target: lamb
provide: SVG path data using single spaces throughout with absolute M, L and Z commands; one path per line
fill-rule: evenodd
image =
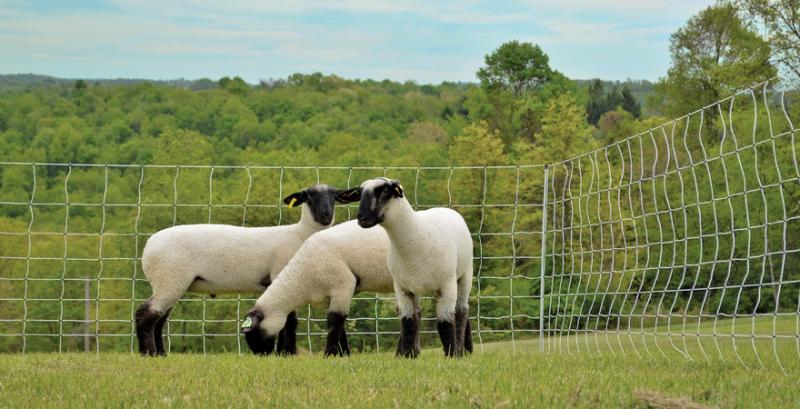
M 283 200 L 290 208 L 296 205 L 302 205 L 301 219 L 297 224 L 267 227 L 244 227 L 214 224 L 178 225 L 157 232 L 148 239 L 142 254 L 142 269 L 152 288 L 152 295 L 138 308 L 135 318 L 140 353 L 144 355 L 166 355 L 161 333 L 173 307 L 185 292 L 202 293 L 214 296 L 221 293 L 263 292 L 277 276 L 308 237 L 331 226 L 334 218 L 334 203 L 338 190 L 328 185 L 318 184 L 288 196 Z M 287 311 L 287 327 L 278 345 L 279 353 L 296 354 L 294 331 L 297 320 L 294 311 Z
M 405 357 L 416 357 L 419 353 L 419 335 L 418 296 L 423 293 L 434 293 L 436 298 L 437 329 L 446 356 L 462 356 L 465 350 L 472 353 L 472 343 L 468 312 L 468 303 L 473 273 L 473 245 L 470 232 L 462 216 L 454 210 L 445 208 L 434 208 L 422 211 L 414 211 L 406 198 L 401 184 L 396 179 L 378 178 L 365 181 L 358 187 L 345 191 L 339 196 L 343 202 L 360 202 L 357 218 L 360 226 L 367 229 L 379 224 L 386 232 L 390 241 L 388 264 L 393 280 L 399 314 L 401 319 L 401 335 L 397 355 Z
M 285 326 L 287 313 L 307 303 L 318 304 L 328 302 L 327 324 L 328 332 L 324 356 L 349 355 L 350 351 L 344 326 L 354 293 L 369 292 L 389 293 L 393 291 L 393 284 L 387 261 L 389 240 L 385 232 L 379 229 L 366 230 L 359 227 L 356 221 L 352 220 L 338 225 L 312 236 L 304 243 L 270 287 L 261 296 L 246 316 L 242 330 L 252 351 L 257 354 L 271 354 L 276 334 Z

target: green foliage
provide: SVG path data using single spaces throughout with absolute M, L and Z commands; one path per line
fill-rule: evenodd
M 590 84 L 588 91 L 587 113 L 589 123 L 596 125 L 603 114 L 620 108 L 630 113 L 636 118 L 640 118 L 642 111 L 640 103 L 633 95 L 627 85 L 623 85 L 621 92 L 616 86 L 613 86 L 606 92 L 602 83 L 598 78 Z
M 786 70 L 791 82 L 797 85 L 800 80 L 800 0 L 736 0 L 735 4 L 745 11 L 747 18 L 751 19 L 759 26 L 765 28 L 766 36 L 772 51 L 772 61 Z
M 551 69 L 548 64 L 548 57 L 539 47 L 531 44 L 514 41 L 504 44 L 491 54 L 486 56 L 486 65 L 476 73 L 482 84 L 482 88 L 471 90 L 467 95 L 464 105 L 472 121 L 485 121 L 491 130 L 498 130 L 505 144 L 509 146 L 520 140 L 532 142 L 536 133 L 541 132 L 541 119 L 547 102 L 564 94 L 577 95 L 577 86 L 557 71 Z
M 584 109 L 577 104 L 574 98 L 568 95 L 563 95 L 553 100 L 548 102 L 543 113 L 541 132 L 536 135 L 535 143 L 519 145 L 521 152 L 520 163 L 551 163 L 553 158 L 570 158 L 578 154 L 590 151 L 595 148 L 595 144 L 591 137 L 591 132 L 585 121 L 586 113 Z
M 639 103 L 635 98 L 628 87 L 624 86 L 620 94 L 620 107 L 624 110 L 632 114 L 634 118 L 640 118 L 642 113 L 641 105 Z
M 688 20 L 686 25 L 672 35 L 671 42 L 672 65 L 666 77 L 658 82 L 650 102 L 664 114 L 671 116 L 678 116 L 697 109 L 713 102 L 737 90 L 768 79 L 774 76 L 776 72 L 770 61 L 770 45 L 764 40 L 745 22 L 738 16 L 736 6 L 721 3 L 708 7 Z
M 484 87 L 490 90 L 504 89 L 512 91 L 516 95 L 520 95 L 526 92 L 535 90 L 551 79 L 556 73 L 549 67 L 549 58 L 538 45 L 524 42 L 520 44 L 517 40 L 505 43 L 493 52 L 485 57 L 485 66 L 478 71 L 477 75 Z

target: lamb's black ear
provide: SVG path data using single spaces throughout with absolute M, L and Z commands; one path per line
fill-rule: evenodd
M 349 203 L 356 202 L 361 200 L 362 188 L 360 187 L 357 187 L 342 191 L 339 191 L 336 195 L 336 201 L 344 204 Z
M 263 313 L 256 309 L 253 309 L 248 312 L 244 321 L 241 326 L 241 330 L 243 334 L 247 334 L 258 330 L 260 322 L 263 320 Z
M 299 205 L 305 202 L 307 198 L 307 194 L 304 190 L 299 192 L 295 192 L 283 199 L 283 202 L 290 208 L 294 206 Z
M 392 195 L 399 198 L 404 196 L 404 190 L 402 186 L 398 180 L 392 180 L 390 187 Z

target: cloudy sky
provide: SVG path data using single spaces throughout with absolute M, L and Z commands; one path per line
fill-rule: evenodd
M 691 16 L 714 0 L 514 0 L 510 1 L 362 0 L 278 0 L 177 0 L 147 1 L 125 0 L 0 0 L 0 73 L 36 73 L 72 78 L 106 78 L 129 77 L 158 79 L 239 76 L 252 83 L 264 78 L 280 78 L 296 72 L 321 72 L 351 78 L 414 80 L 421 83 L 448 81 L 475 81 L 475 71 L 483 64 L 483 56 L 510 39 L 538 43 L 550 57 L 551 66 L 572 78 L 655 79 L 665 74 L 669 64 L 669 36 Z

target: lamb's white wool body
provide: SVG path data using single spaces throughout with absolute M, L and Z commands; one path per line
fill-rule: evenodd
M 316 234 L 309 238 L 296 253 L 276 279 L 256 301 L 254 310 L 262 312 L 264 319 L 258 324 L 262 334 L 268 337 L 274 337 L 284 326 L 287 314 L 301 306 L 308 303 L 325 306 L 329 312 L 347 316 L 353 295 L 359 292 L 389 293 L 393 291 L 393 283 L 387 261 L 387 254 L 389 247 L 389 239 L 382 229 L 364 229 L 358 226 L 357 221 L 348 221 Z
M 458 356 L 465 350 L 471 352 L 472 348 L 468 316 L 468 304 L 473 272 L 473 246 L 470 232 L 462 216 L 454 210 L 445 208 L 435 208 L 422 211 L 414 211 L 405 196 L 399 181 L 382 178 L 365 181 L 360 188 L 343 193 L 343 197 L 360 201 L 358 217 L 360 226 L 368 229 L 377 224 L 386 232 L 390 242 L 388 264 L 394 283 L 398 309 L 401 320 L 401 339 L 398 348 L 398 355 L 414 357 L 418 355 L 419 321 L 419 295 L 433 293 L 437 299 L 437 328 L 446 354 Z
M 153 288 L 153 294 L 149 301 L 152 309 L 163 312 L 173 307 L 186 291 L 209 294 L 248 292 L 263 292 L 270 281 L 275 279 L 297 250 L 308 237 L 330 226 L 316 222 L 308 205 L 303 203 L 301 219 L 297 224 L 267 227 L 243 227 L 213 224 L 187 225 L 174 226 L 160 231 L 149 238 L 142 254 L 142 270 Z
M 471 288 L 473 247 L 470 233 L 462 216 L 454 210 L 445 208 L 436 208 L 415 212 L 405 197 L 392 200 L 385 206 L 384 221 L 380 224 L 386 232 L 390 240 L 390 246 L 388 256 L 388 265 L 398 291 L 402 297 L 398 299 L 398 307 L 401 317 L 413 316 L 417 307 L 408 301 L 405 293 L 421 294 L 430 293 L 438 293 L 437 310 L 437 317 L 441 320 L 453 321 L 456 306 L 467 308 L 469 292 Z

